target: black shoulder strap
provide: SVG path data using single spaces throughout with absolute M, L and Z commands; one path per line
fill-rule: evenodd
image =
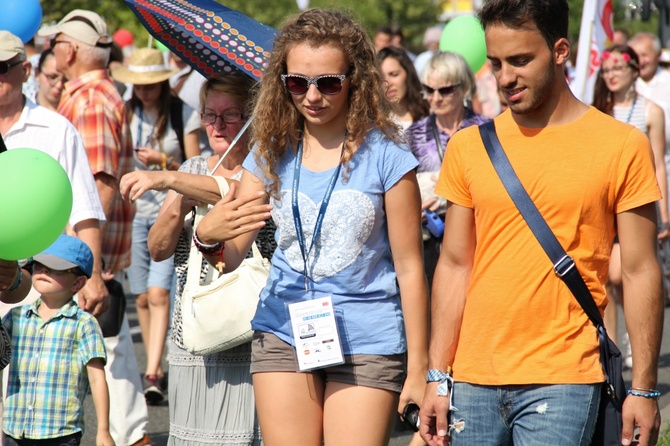
M 579 272 L 574 261 L 565 251 L 529 196 L 516 174 L 499 142 L 493 121 L 479 126 L 479 130 L 489 157 L 505 188 L 528 225 L 553 264 L 555 273 L 564 281 L 591 320 L 599 331 L 604 330 L 602 317 L 589 290 Z
M 184 135 L 183 116 L 182 112 L 183 106 L 183 102 L 177 97 L 171 96 L 170 103 L 170 122 L 173 129 L 177 135 L 182 155 L 182 160 L 186 160 L 186 157 L 184 145 Z
M 0 137 L 0 153 L 7 151 L 7 150 L 6 146 L 4 142 L 4 139 L 1 134 Z

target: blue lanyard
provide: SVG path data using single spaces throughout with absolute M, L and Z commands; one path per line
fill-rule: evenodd
M 313 236 L 308 251 L 306 249 L 298 202 L 298 195 L 303 149 L 302 138 L 298 143 L 294 167 L 294 175 L 292 189 L 292 208 L 297 237 L 303 259 L 304 267 L 304 273 L 305 292 L 309 291 L 308 280 L 309 280 L 308 271 L 308 257 L 320 233 L 325 213 L 341 169 L 341 161 L 338 165 L 328 185 L 315 223 Z M 343 143 L 342 151 L 345 149 Z

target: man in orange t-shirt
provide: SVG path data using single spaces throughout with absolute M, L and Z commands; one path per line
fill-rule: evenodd
M 436 191 L 448 200 L 443 249 L 436 269 L 432 293 L 432 316 L 428 382 L 421 408 L 421 435 L 429 445 L 443 445 L 449 436 L 453 445 L 520 444 L 589 444 L 595 427 L 599 397 L 604 376 L 600 361 L 597 331 L 563 281 L 554 274 L 552 264 L 504 188 L 489 159 L 476 127 L 458 132 L 449 142 Z M 644 134 L 576 100 L 562 73 L 570 54 L 567 0 L 488 0 L 479 15 L 486 34 L 487 56 L 510 109 L 494 120 L 499 139 L 519 179 L 565 250 L 575 261 L 602 314 L 607 302 L 604 290 L 612 242 L 616 233 L 621 243 L 625 290 L 634 294 L 625 310 L 634 358 L 632 386 L 649 398 L 633 395 L 625 400 L 623 411 L 623 444 L 631 444 L 634 426 L 639 427 L 641 445 L 656 443 L 660 419 L 654 392 L 661 337 L 663 308 L 660 270 L 656 255 L 656 201 L 662 197 L 654 176 L 653 153 Z M 446 417 L 451 403 L 453 408 L 449 425 Z M 453 374 L 453 390 L 448 383 Z

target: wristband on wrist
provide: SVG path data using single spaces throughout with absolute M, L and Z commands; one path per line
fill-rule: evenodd
M 164 152 L 160 154 L 162 159 L 161 164 L 161 168 L 162 170 L 166 170 L 167 166 L 167 156 Z
M 11 287 L 6 290 L 11 292 L 15 290 L 20 286 L 23 274 L 22 275 L 22 270 L 21 266 L 17 266 L 17 276 L 14 282 Z
M 219 242 L 212 244 L 206 244 L 200 241 L 197 235 L 197 226 L 193 232 L 193 241 L 196 247 L 202 254 L 207 255 L 218 255 L 222 254 L 223 250 L 225 249 L 225 245 L 223 242 Z
M 426 377 L 426 383 L 437 382 L 439 383 L 437 391 L 437 396 L 447 396 L 453 387 L 453 379 L 451 375 L 452 367 L 448 367 L 446 372 L 434 369 L 428 370 Z
M 657 398 L 661 396 L 661 392 L 655 389 L 648 389 L 633 387 L 627 391 L 628 395 L 647 398 Z

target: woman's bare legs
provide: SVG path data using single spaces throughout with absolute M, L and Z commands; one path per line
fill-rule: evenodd
M 320 376 L 309 373 L 273 373 L 257 373 L 253 374 L 257 410 L 265 446 L 320 446 L 323 440 L 325 446 L 382 446 L 388 444 L 390 437 L 398 401 L 398 394 L 390 391 L 330 381 L 326 386 Z

